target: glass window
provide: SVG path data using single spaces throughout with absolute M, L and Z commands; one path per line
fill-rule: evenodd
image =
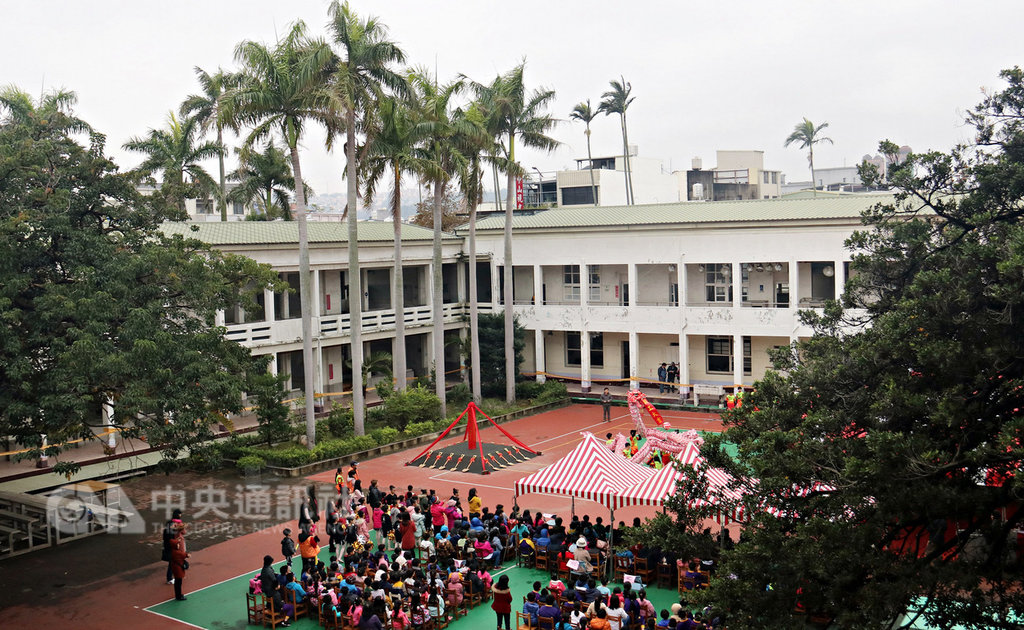
M 603 333 L 590 333 L 590 360 L 591 366 L 598 367 L 603 367 Z
M 706 352 L 708 373 L 720 373 L 729 374 L 733 373 L 733 337 L 707 337 L 707 347 Z M 752 371 L 752 344 L 751 337 L 743 336 L 743 370 L 745 375 L 750 375 Z
M 588 287 L 589 285 L 588 301 L 597 302 L 601 301 L 600 270 L 600 265 L 588 265 Z
M 233 201 L 232 211 L 234 215 L 243 215 L 245 212 L 244 206 L 241 202 Z
M 768 185 L 769 181 L 769 172 L 763 172 L 763 183 Z
M 568 331 L 565 334 L 566 356 L 566 366 L 580 366 L 582 353 L 581 350 L 581 333 Z
M 213 199 L 207 198 L 205 199 L 196 199 L 196 214 L 212 214 L 214 209 Z
M 774 184 L 778 183 L 778 173 L 776 172 L 772 172 L 771 175 L 771 183 Z
M 595 205 L 594 194 L 594 189 L 590 186 L 576 186 L 574 187 L 564 187 L 561 189 L 562 195 L 562 206 L 577 205 Z
M 580 301 L 580 267 L 577 265 L 563 265 L 563 272 L 564 299 L 568 301 L 576 302 Z
M 672 306 L 679 306 L 678 287 L 678 283 L 670 283 L 669 290 L 669 301 Z
M 723 302 L 729 302 L 733 301 L 731 275 L 731 265 L 727 264 L 707 264 L 705 274 L 706 302 L 710 303 Z

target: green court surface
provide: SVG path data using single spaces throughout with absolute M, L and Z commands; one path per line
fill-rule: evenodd
M 239 629 L 257 626 L 247 626 L 245 596 L 248 591 L 248 580 L 260 573 L 255 567 L 250 573 L 195 591 L 189 592 L 186 585 L 187 602 L 171 600 L 146 608 L 149 612 L 180 621 L 193 627 L 211 630 Z M 534 581 L 540 581 L 546 586 L 549 580 L 547 571 L 516 567 L 513 561 L 492 575 L 508 574 L 514 602 L 513 610 L 521 610 L 522 597 L 530 591 Z M 466 630 L 492 627 L 495 623 L 495 615 L 486 602 L 470 610 L 468 615 L 450 624 L 454 630 Z M 648 596 L 657 611 L 668 608 L 679 601 L 677 590 L 648 587 Z M 291 628 L 319 628 L 316 617 L 296 620 Z M 329 555 L 325 550 L 320 558 L 329 562 Z M 301 563 L 296 558 L 292 563 L 296 571 Z M 276 571 L 282 563 L 277 561 L 274 566 Z M 616 584 L 608 584 L 612 589 Z

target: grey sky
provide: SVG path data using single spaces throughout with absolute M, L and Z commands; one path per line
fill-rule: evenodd
M 1018 39 L 1024 4 L 1016 1 L 752 1 L 684 2 L 604 1 L 435 2 L 393 0 L 377 2 L 352 1 L 358 13 L 378 15 L 405 50 L 412 64 L 438 67 L 442 80 L 461 72 L 484 82 L 526 57 L 528 85 L 554 88 L 558 94 L 552 112 L 565 120 L 553 133 L 565 146 L 549 155 L 525 151 L 518 156 L 526 168 L 574 168 L 573 159 L 586 154 L 582 125 L 567 120 L 574 103 L 590 97 L 596 106 L 609 80 L 622 74 L 632 83 L 636 100 L 630 111 L 630 141 L 638 145 L 642 156 L 663 158 L 666 168 L 686 168 L 694 155 L 712 167 L 715 149 L 764 149 L 767 167 L 784 170 L 790 180 L 809 180 L 805 155 L 795 148 L 783 149 L 782 142 L 802 116 L 828 123 L 835 145 L 815 149 L 818 167 L 854 164 L 884 137 L 919 150 L 944 149 L 968 137 L 961 114 L 980 99 L 980 87 L 999 87 L 998 70 L 1024 62 Z M 320 0 L 289 1 L 69 2 L 0 2 L 0 80 L 37 94 L 42 87 L 68 87 L 80 95 L 79 114 L 108 136 L 108 149 L 125 169 L 140 161 L 119 148 L 127 138 L 163 124 L 166 113 L 196 88 L 192 67 L 233 67 L 233 46 L 243 39 L 271 41 L 294 19 L 304 19 L 314 33 L 324 33 L 327 2 Z M 305 140 L 303 173 L 319 193 L 343 191 L 343 158 L 326 153 L 319 130 Z M 617 117 L 597 120 L 592 137 L 596 156 L 621 150 Z

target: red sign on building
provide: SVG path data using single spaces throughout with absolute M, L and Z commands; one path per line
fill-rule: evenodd
M 516 178 L 516 209 L 524 209 L 524 201 L 523 178 Z

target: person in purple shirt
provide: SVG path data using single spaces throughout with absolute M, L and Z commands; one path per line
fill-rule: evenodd
M 548 595 L 543 606 L 540 607 L 537 614 L 538 617 L 551 617 L 556 625 L 559 621 L 561 616 L 560 609 L 555 604 L 555 599 L 553 595 Z

